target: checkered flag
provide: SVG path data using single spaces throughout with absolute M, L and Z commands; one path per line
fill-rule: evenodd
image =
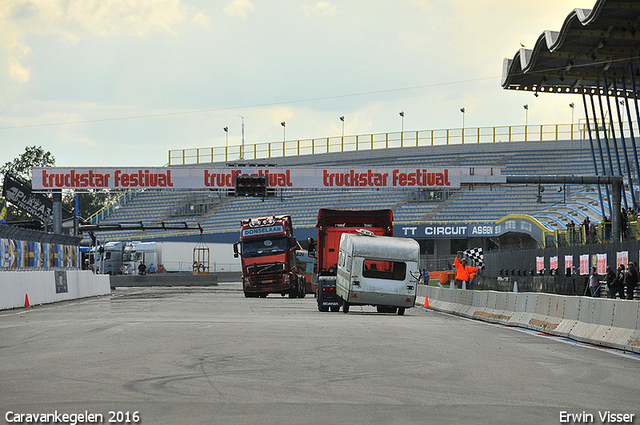
M 483 250 L 480 246 L 480 248 L 475 248 L 464 251 L 464 253 L 469 259 L 473 261 L 480 270 L 482 270 L 485 268 L 484 261 Z

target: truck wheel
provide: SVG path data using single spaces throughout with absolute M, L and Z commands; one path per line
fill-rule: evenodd
M 289 292 L 289 298 L 294 299 L 298 297 L 298 294 L 296 290 L 291 290 L 293 291 Z
M 344 300 L 343 307 L 343 313 L 345 313 L 345 314 L 349 312 L 350 305 L 349 302 L 345 301 Z
M 306 294 L 306 282 L 304 278 L 302 279 L 301 280 L 301 285 L 299 293 L 299 298 L 305 298 Z
M 404 315 L 405 311 L 405 307 L 399 307 L 397 312 L 399 316 L 400 315 Z

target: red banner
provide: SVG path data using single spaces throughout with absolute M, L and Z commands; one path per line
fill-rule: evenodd
M 325 188 L 403 188 L 420 189 L 459 188 L 462 182 L 496 183 L 500 181 L 500 170 L 492 167 L 398 168 L 354 168 L 332 167 L 298 168 L 260 168 L 254 167 L 232 168 L 210 168 L 199 166 L 197 167 L 175 167 L 111 168 L 101 167 L 89 168 L 79 167 L 75 168 L 53 167 L 48 168 L 34 167 L 32 171 L 32 187 L 37 190 L 66 189 L 122 189 L 145 188 L 180 189 L 233 189 L 237 176 L 266 176 L 268 188 L 312 189 Z

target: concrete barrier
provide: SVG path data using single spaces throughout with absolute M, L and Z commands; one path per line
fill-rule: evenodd
M 94 296 L 110 294 L 111 290 L 109 282 L 109 276 L 95 275 L 90 271 L 74 270 L 62 270 L 28 271 L 3 271 L 0 276 L 0 310 L 20 307 L 24 307 L 27 296 L 30 305 L 35 305 Z
M 436 310 L 495 323 L 528 328 L 554 335 L 567 337 L 578 341 L 640 353 L 640 302 L 636 301 L 574 296 L 566 296 L 541 293 L 511 293 L 491 291 L 480 291 L 440 288 L 418 285 L 417 298 L 423 301 L 428 297 L 430 307 Z

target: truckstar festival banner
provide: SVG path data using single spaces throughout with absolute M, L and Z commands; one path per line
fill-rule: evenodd
M 498 183 L 500 178 L 500 169 L 491 167 L 406 168 L 353 168 L 331 167 L 303 168 L 259 168 L 255 167 L 237 168 L 207 168 L 200 167 L 124 168 L 72 168 L 52 167 L 48 168 L 34 167 L 32 171 L 32 182 L 34 190 L 81 189 L 122 189 L 145 188 L 180 189 L 233 189 L 237 176 L 265 176 L 269 188 L 309 189 L 330 188 L 423 188 L 429 189 L 458 188 L 463 180 L 490 183 Z

